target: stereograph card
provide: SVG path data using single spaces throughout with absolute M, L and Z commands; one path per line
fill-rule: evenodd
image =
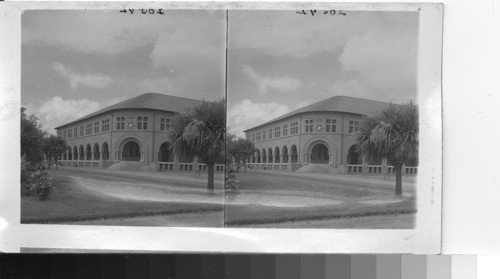
M 2 251 L 124 251 L 290 253 L 403 253 L 432 254 L 441 252 L 442 137 L 441 98 L 442 4 L 250 3 L 2 3 L 1 32 L 0 67 L 2 98 L 1 145 L 11 147 L 2 150 L 2 179 L 0 220 Z

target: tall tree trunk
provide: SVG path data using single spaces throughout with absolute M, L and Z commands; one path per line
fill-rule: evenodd
M 207 184 L 207 194 L 209 195 L 213 195 L 214 193 L 214 167 L 215 163 L 207 163 L 207 173 L 208 177 Z
M 395 165 L 394 168 L 396 175 L 396 179 L 395 196 L 397 197 L 401 197 L 402 195 L 402 165 Z

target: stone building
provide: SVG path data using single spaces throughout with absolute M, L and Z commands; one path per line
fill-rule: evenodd
M 357 152 L 355 139 L 358 132 L 360 122 L 363 117 L 374 111 L 379 111 L 387 107 L 389 103 L 344 96 L 335 96 L 296 110 L 244 131 L 248 139 L 254 143 L 257 151 L 247 164 L 248 168 L 293 172 L 298 170 L 307 171 L 306 166 L 313 164 L 317 167 L 312 171 L 354 173 L 373 173 L 392 172 L 392 167 L 387 164 L 386 160 L 379 162 L 365 162 Z M 405 167 L 403 173 L 414 174 L 418 170 L 414 167 Z
M 116 163 L 126 161 L 136 165 L 138 169 L 146 170 L 183 171 L 206 170 L 206 166 L 191 154 L 186 154 L 179 159 L 170 149 L 168 134 L 172 120 L 178 114 L 190 108 L 200 105 L 203 101 L 154 93 L 147 93 L 107 107 L 78 119 L 56 127 L 57 135 L 66 140 L 68 147 L 66 153 L 62 154 L 60 164 L 64 166 L 99 168 L 106 168 Z M 216 165 L 216 171 L 222 171 L 223 165 Z

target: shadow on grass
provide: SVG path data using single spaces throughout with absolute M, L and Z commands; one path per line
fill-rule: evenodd
M 21 223 L 25 224 L 30 223 L 44 223 L 48 224 L 75 221 L 82 221 L 126 217 L 134 217 L 201 212 L 223 211 L 223 204 L 218 204 L 188 203 L 144 201 L 125 200 L 101 196 L 90 193 L 82 189 L 75 184 L 72 178 L 67 177 L 56 172 L 51 172 L 56 190 L 47 201 L 40 201 L 34 197 L 21 197 Z
M 227 227 L 236 226 L 252 227 L 252 225 L 256 225 L 287 222 L 347 218 L 377 216 L 384 216 L 404 214 L 416 213 L 416 198 L 413 196 L 398 202 L 386 204 L 368 205 L 358 202 L 347 202 L 339 205 L 311 207 L 301 207 L 289 208 L 255 205 L 235 205 L 227 204 L 225 207 L 225 223 Z

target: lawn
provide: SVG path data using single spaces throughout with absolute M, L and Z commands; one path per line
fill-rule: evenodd
M 58 223 L 70 221 L 78 221 L 111 218 L 145 216 L 199 212 L 223 211 L 223 204 L 210 204 L 170 202 L 139 201 L 125 200 L 95 195 L 79 188 L 74 182 L 72 178 L 63 175 L 56 171 L 51 171 L 50 175 L 54 180 L 55 192 L 45 201 L 40 201 L 34 197 L 22 197 L 21 202 L 21 223 Z
M 255 195 L 255 203 L 245 204 L 228 202 L 225 207 L 225 226 L 241 226 L 245 227 L 260 226 L 264 224 L 270 224 L 311 220 L 318 220 L 376 216 L 391 216 L 403 214 L 411 214 L 416 212 L 416 203 L 415 190 L 412 184 L 408 183 L 404 193 L 407 197 L 399 200 L 394 197 L 394 187 L 387 182 L 378 184 L 374 184 L 367 181 L 351 181 L 330 179 L 326 177 L 311 177 L 289 176 L 278 174 L 246 173 L 236 174 L 240 184 L 240 195 Z M 309 197 L 311 202 L 306 206 L 278 206 L 286 198 L 300 197 Z M 325 205 L 317 204 L 318 198 L 336 201 L 341 201 Z M 276 202 L 269 203 L 270 196 Z M 381 200 L 371 203 L 362 201 Z M 267 204 L 261 204 L 263 199 L 267 200 Z
M 255 205 L 235 205 L 227 204 L 225 207 L 225 222 L 226 226 L 243 226 L 250 227 L 253 225 L 271 223 L 330 219 L 359 217 L 407 214 L 416 212 L 415 197 L 410 197 L 399 202 L 373 205 L 368 205 L 357 202 L 348 202 L 338 205 L 310 207 L 278 207 Z

